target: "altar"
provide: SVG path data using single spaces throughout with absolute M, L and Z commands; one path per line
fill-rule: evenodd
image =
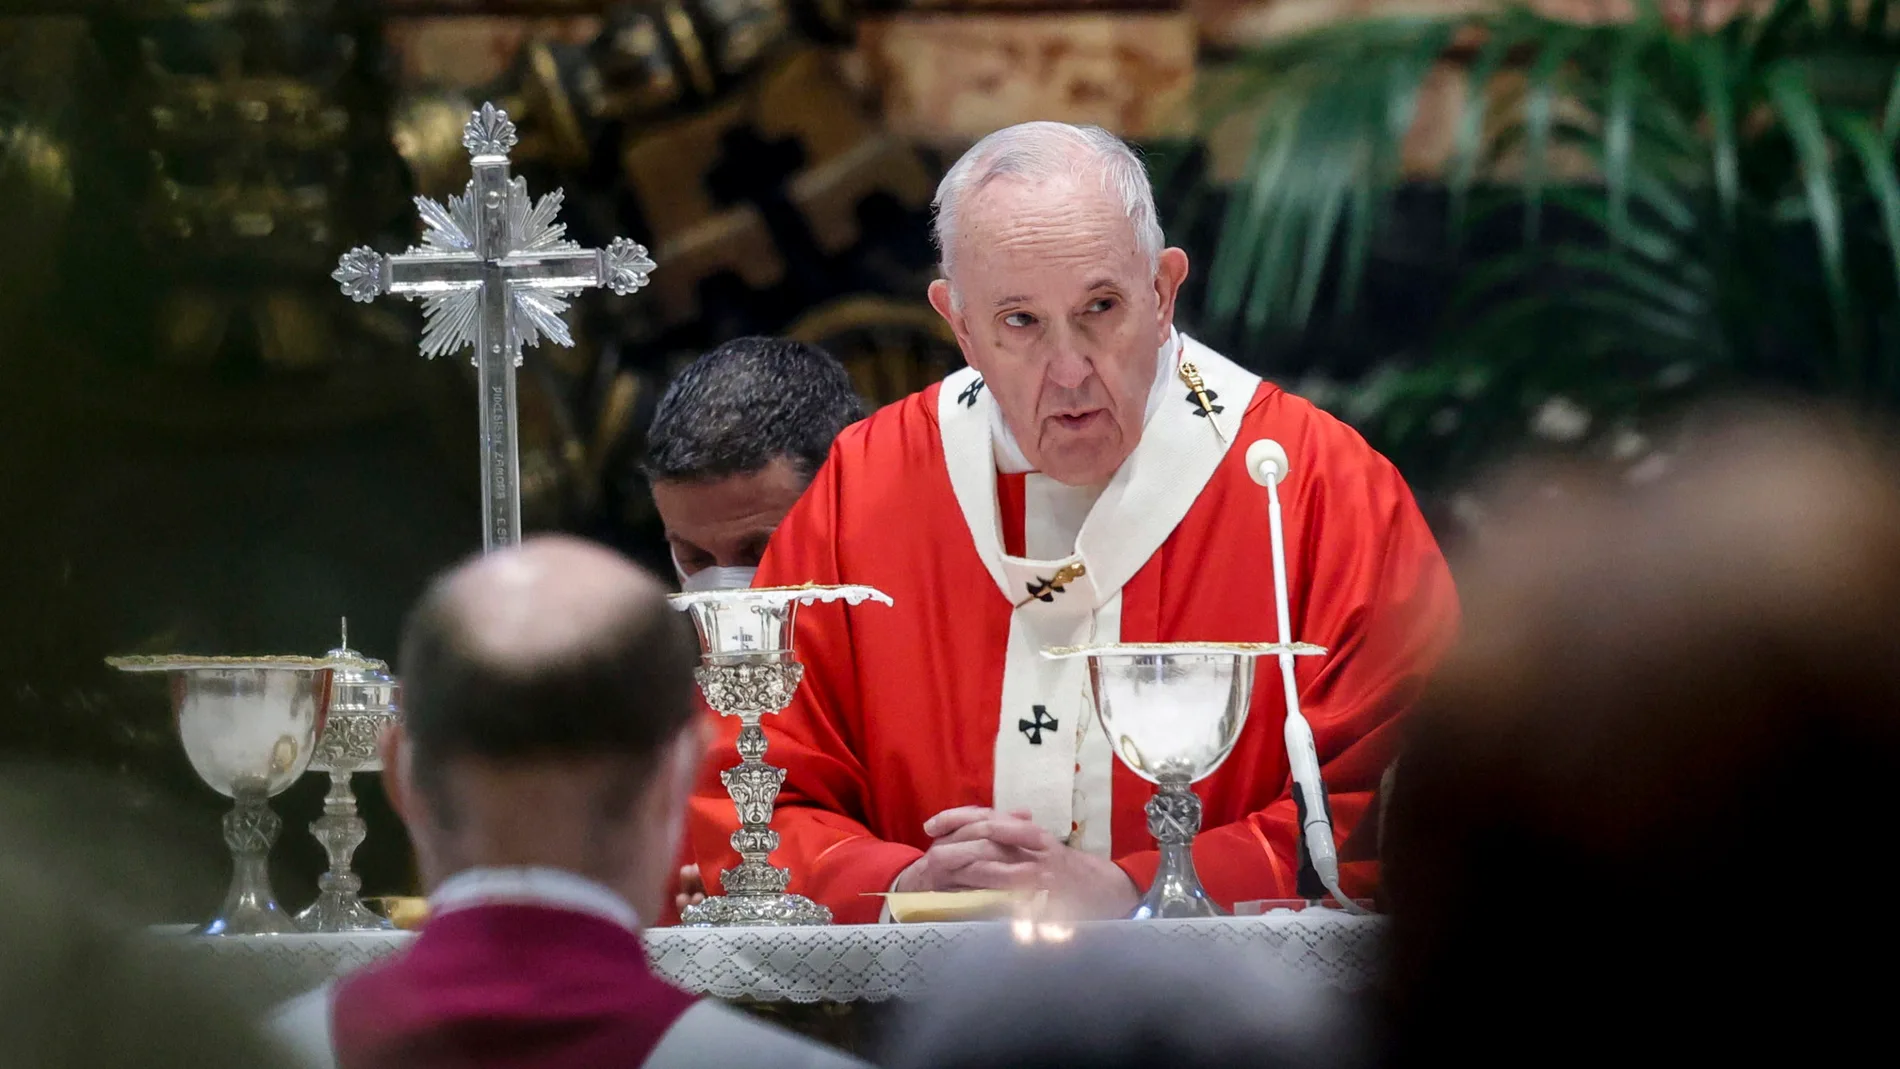
M 1294 977 L 1350 992 L 1366 987 L 1375 975 L 1382 918 L 1314 909 L 1229 918 L 1094 922 L 1068 926 L 992 923 L 650 929 L 643 935 L 654 969 L 669 981 L 695 993 L 747 1003 L 847 1004 L 918 998 L 927 995 L 937 971 L 961 951 L 1002 939 L 1051 945 L 1104 939 L 1126 943 L 1130 962 L 1141 961 L 1143 947 L 1165 942 L 1185 942 L 1252 953 L 1279 963 Z M 192 937 L 175 928 L 163 935 L 222 979 L 274 1002 L 291 997 L 397 950 L 415 937 L 409 932 Z

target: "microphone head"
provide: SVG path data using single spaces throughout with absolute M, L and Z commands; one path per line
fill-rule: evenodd
M 1265 487 L 1270 480 L 1276 482 L 1284 479 L 1290 470 L 1290 462 L 1286 450 L 1274 440 L 1263 438 L 1252 443 L 1248 448 L 1245 459 L 1248 472 L 1256 483 Z

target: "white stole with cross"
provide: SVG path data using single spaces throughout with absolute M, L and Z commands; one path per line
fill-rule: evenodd
M 1037 824 L 1071 846 L 1103 856 L 1109 855 L 1113 754 L 1094 716 L 1084 658 L 1050 662 L 1039 654 L 1043 647 L 1120 641 L 1121 588 L 1158 550 L 1197 499 L 1232 444 L 1260 379 L 1185 335 L 1178 335 L 1179 345 L 1164 346 L 1157 382 L 1163 401 L 1149 413 L 1139 443 L 1090 507 L 1068 553 L 1046 559 L 1005 554 L 998 514 L 994 402 L 974 369 L 966 368 L 946 378 L 939 396 L 939 417 L 948 473 L 976 550 L 1002 595 L 1013 605 L 1000 702 L 991 805 L 1002 810 L 1027 810 Z M 1037 552 L 1038 510 L 1063 507 L 1061 488 L 1025 489 L 1025 552 Z M 1192 363 L 1215 410 L 1210 416 L 1178 374 L 1182 362 Z

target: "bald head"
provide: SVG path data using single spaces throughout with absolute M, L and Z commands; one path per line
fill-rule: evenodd
M 612 550 L 580 539 L 557 536 L 534 539 L 517 547 L 479 558 L 445 575 L 431 591 L 423 606 L 435 609 L 460 636 L 469 652 L 503 671 L 519 673 L 570 660 L 609 641 L 620 629 L 645 627 L 651 619 L 672 614 L 665 602 L 666 589 L 657 580 Z
M 661 583 L 614 551 L 568 537 L 541 537 L 464 564 L 438 579 L 425 594 L 405 626 L 399 659 L 404 689 L 404 725 L 420 781 L 427 790 L 432 773 L 456 758 L 473 758 L 500 765 L 554 759 L 620 759 L 633 774 L 648 767 L 691 719 L 696 642 L 685 618 L 668 607 Z

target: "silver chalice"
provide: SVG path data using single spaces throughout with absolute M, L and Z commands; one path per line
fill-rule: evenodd
M 689 613 L 698 633 L 703 656 L 695 678 L 709 706 L 722 715 L 740 717 L 742 727 L 736 744 L 743 761 L 720 775 L 742 822 L 729 841 L 742 859 L 739 865 L 720 874 L 722 894 L 683 910 L 681 923 L 691 926 L 830 924 L 830 910 L 804 896 L 787 893 L 791 871 L 771 865 L 768 857 L 779 845 L 779 835 L 770 828 L 773 806 L 787 772 L 762 761 L 767 747 L 761 716 L 782 711 L 790 703 L 804 671 L 794 654 L 796 609 L 801 604 L 842 600 L 854 606 L 868 600 L 891 606 L 890 597 L 867 586 L 809 586 L 679 593 L 669 599 L 675 608 Z
M 318 878 L 319 896 L 295 918 L 304 931 L 343 932 L 391 930 L 394 923 L 370 910 L 360 899 L 361 879 L 351 868 L 352 853 L 366 840 L 367 826 L 358 811 L 350 780 L 355 773 L 381 771 L 379 741 L 384 728 L 397 718 L 400 688 L 381 660 L 367 658 L 348 647 L 347 620 L 343 622 L 341 644 L 327 655 L 337 665 L 329 691 L 326 723 L 318 740 L 309 770 L 329 774 L 330 782 L 322 816 L 309 825 L 311 833 L 325 849 L 331 868 Z
M 324 724 L 334 661 L 304 657 L 240 657 L 142 656 L 108 658 L 109 665 L 126 671 L 167 673 L 178 731 L 191 765 L 209 786 L 233 800 L 233 807 L 223 818 L 224 837 L 234 859 L 233 877 L 224 902 L 214 917 L 193 930 L 196 935 L 288 934 L 299 930 L 295 922 L 277 903 L 270 885 L 266 859 L 282 825 L 267 800 L 292 784 L 307 768 Z
M 1139 776 L 1158 787 L 1146 807 L 1149 830 L 1160 846 L 1160 862 L 1153 882 L 1131 915 L 1132 919 L 1224 916 L 1201 886 L 1192 859 L 1192 841 L 1201 828 L 1202 806 L 1191 785 L 1214 773 L 1234 748 L 1248 717 L 1257 657 L 1276 654 L 1315 655 L 1325 650 L 1308 644 L 1220 643 L 1129 643 L 1044 649 L 1045 658 L 1088 658 L 1091 690 L 1098 719 L 1117 757 Z

